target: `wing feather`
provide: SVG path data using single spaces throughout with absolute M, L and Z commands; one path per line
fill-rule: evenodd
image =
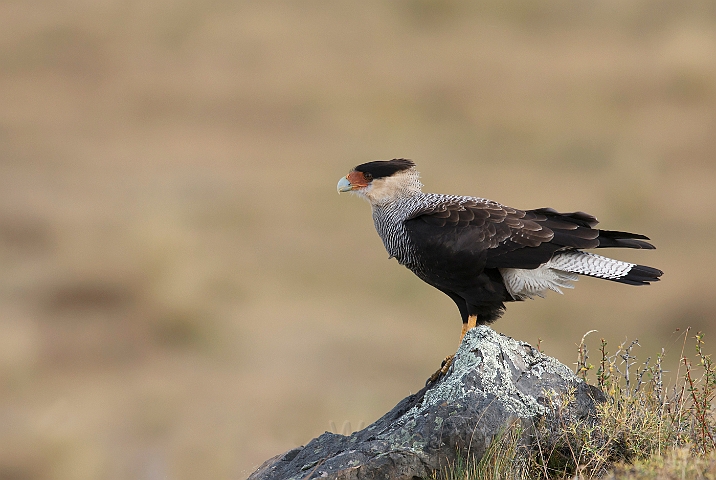
M 446 262 L 455 261 L 480 264 L 484 268 L 536 268 L 550 259 L 556 251 L 560 250 L 608 247 L 653 248 L 642 235 L 594 229 L 598 222 L 594 216 L 582 212 L 560 213 L 550 207 L 523 211 L 486 200 L 464 197 L 444 201 L 416 213 L 404 222 L 415 245 Z M 431 263 L 439 261 L 436 257 Z

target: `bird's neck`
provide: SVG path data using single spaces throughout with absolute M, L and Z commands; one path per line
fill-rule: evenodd
M 400 202 L 415 196 L 422 194 L 421 189 L 422 185 L 419 179 L 419 173 L 413 168 L 400 172 L 390 177 L 373 182 L 371 189 L 365 194 L 373 208 L 382 208 L 396 202 Z

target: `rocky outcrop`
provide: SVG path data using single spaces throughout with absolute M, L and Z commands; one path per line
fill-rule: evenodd
M 481 458 L 492 440 L 505 426 L 517 420 L 523 422 L 525 435 L 530 435 L 530 426 L 535 419 L 542 418 L 549 422 L 553 416 L 556 396 L 573 391 L 573 399 L 550 428 L 557 428 L 567 419 L 594 419 L 595 401 L 603 399 L 601 392 L 579 380 L 567 366 L 539 352 L 532 346 L 497 333 L 487 326 L 478 326 L 467 333 L 447 374 L 418 392 L 404 399 L 380 419 L 364 429 L 347 436 L 326 432 L 303 446 L 268 459 L 248 480 L 271 479 L 291 480 L 324 478 L 352 480 L 367 479 L 406 479 L 424 478 L 454 461 L 458 455 Z

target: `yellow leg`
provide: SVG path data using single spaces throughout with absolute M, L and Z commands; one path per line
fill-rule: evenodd
M 445 358 L 441 364 L 441 368 L 439 369 L 433 374 L 431 376 L 426 383 L 429 384 L 433 383 L 442 376 L 445 375 L 452 364 L 454 359 L 454 355 L 450 355 Z M 467 331 L 475 327 L 477 322 L 477 315 L 470 315 L 468 318 L 468 322 L 462 324 L 462 329 L 460 339 L 460 344 L 461 344 Z
M 460 340 L 460 344 L 461 344 L 464 337 L 468 330 L 469 330 L 476 327 L 477 319 L 477 315 L 471 315 L 468 317 L 468 321 L 467 323 L 463 323 L 462 328 L 462 330 Z

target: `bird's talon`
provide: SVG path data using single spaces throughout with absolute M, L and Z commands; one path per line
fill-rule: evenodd
M 431 375 L 426 383 L 428 385 L 434 384 L 437 380 L 447 374 L 448 370 L 453 365 L 454 355 L 448 355 L 441 363 L 441 367 L 435 372 Z

